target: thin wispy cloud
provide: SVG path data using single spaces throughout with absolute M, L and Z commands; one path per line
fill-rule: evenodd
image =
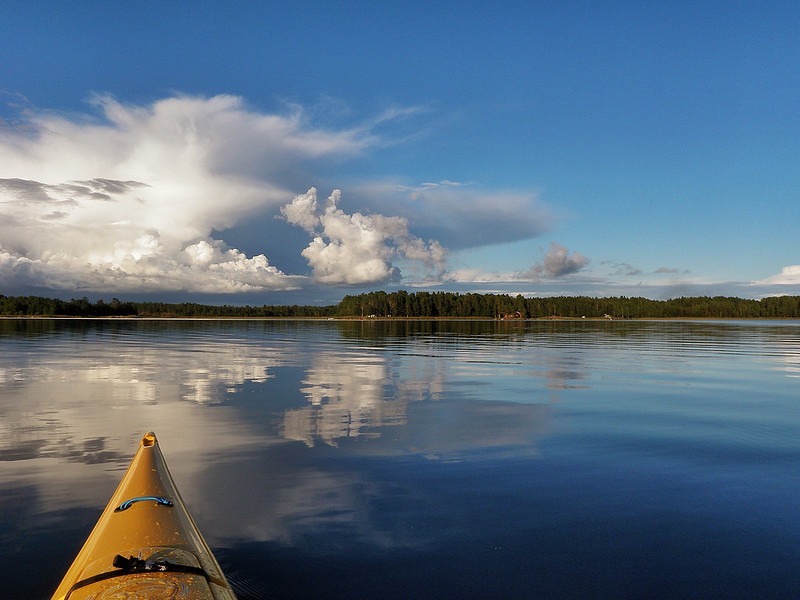
M 551 230 L 556 219 L 553 209 L 540 200 L 537 194 L 532 192 L 485 188 L 470 182 L 443 180 L 413 184 L 394 181 L 375 181 L 354 186 L 348 190 L 348 197 L 354 196 L 367 208 L 381 213 L 390 205 L 394 214 L 408 219 L 419 237 L 437 240 L 450 250 L 484 247 L 537 237 Z
M 612 276 L 637 276 L 642 274 L 641 269 L 630 264 L 622 262 L 623 263 L 615 262 L 605 261 L 603 262 L 611 267 L 610 274 Z

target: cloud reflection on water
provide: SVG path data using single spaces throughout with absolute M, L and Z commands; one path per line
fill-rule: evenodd
M 0 475 L 5 487 L 35 485 L 41 512 L 95 504 L 109 496 L 143 432 L 153 428 L 168 446 L 174 473 L 186 476 L 203 473 L 202 457 L 238 448 L 258 437 L 249 425 L 240 421 L 232 408 L 222 405 L 226 392 L 249 381 L 264 382 L 269 378 L 269 369 L 277 362 L 270 351 L 233 342 L 173 344 L 167 340 L 121 337 L 112 329 L 98 335 L 66 328 L 60 336 L 48 338 L 47 344 L 14 347 L 1 338 L 6 359 L 0 371 Z
M 790 417 L 795 403 L 800 338 L 795 325 L 672 323 L 518 323 L 418 324 L 219 322 L 106 325 L 55 324 L 45 336 L 9 332 L 0 321 L 0 539 L 15 562 L 14 544 L 26 539 L 51 540 L 61 535 L 63 548 L 78 546 L 118 481 L 142 432 L 155 428 L 178 485 L 210 543 L 275 556 L 343 557 L 355 547 L 371 555 L 386 550 L 435 552 L 444 547 L 457 551 L 471 542 L 497 549 L 497 519 L 504 520 L 524 558 L 541 533 L 562 544 L 561 524 L 572 522 L 570 552 L 580 552 L 606 535 L 584 534 L 584 517 L 602 524 L 610 504 L 597 508 L 596 497 L 614 500 L 618 522 L 636 528 L 635 514 L 650 511 L 655 528 L 662 528 L 663 511 L 687 502 L 696 513 L 696 484 L 708 484 L 708 473 L 729 475 L 736 464 L 752 487 L 724 487 L 707 497 L 707 506 L 724 506 L 744 490 L 764 490 L 769 501 L 771 473 L 796 452 L 796 426 Z M 486 555 L 465 551 L 478 564 Z
M 300 390 L 309 402 L 307 406 L 285 411 L 280 432 L 286 439 L 303 441 L 307 446 L 314 446 L 317 440 L 336 447 L 342 438 L 379 438 L 381 427 L 406 425 L 408 407 L 411 402 L 435 400 L 441 395 L 444 385 L 444 374 L 440 361 L 429 361 L 424 366 L 415 361 L 414 368 L 403 369 L 403 375 L 391 366 L 384 355 L 373 351 L 357 352 L 325 351 L 314 354 Z
M 445 347 L 431 354 L 424 340 L 403 340 L 407 353 L 332 336 L 319 338 L 317 328 L 278 336 L 270 329 L 218 330 L 214 323 L 178 331 L 168 322 L 153 330 L 102 325 L 90 331 L 69 323 L 36 340 L 24 336 L 0 337 L 5 360 L 0 370 L 0 473 L 5 489 L 25 490 L 39 513 L 58 513 L 75 507 L 100 506 L 111 493 L 144 430 L 156 430 L 177 481 L 212 537 L 290 540 L 323 524 L 372 529 L 364 502 L 371 484 L 354 470 L 327 471 L 314 464 L 317 447 L 346 456 L 383 457 L 417 456 L 423 459 L 458 460 L 461 455 L 481 449 L 510 447 L 533 448 L 535 439 L 547 430 L 550 413 L 545 404 L 498 402 L 488 390 L 449 388 L 448 378 L 470 359 Z M 299 382 L 282 374 L 299 368 L 303 374 Z

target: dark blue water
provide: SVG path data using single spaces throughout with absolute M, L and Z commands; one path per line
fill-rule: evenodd
M 49 598 L 115 487 L 143 432 L 154 429 L 186 502 L 243 598 L 796 598 L 800 590 L 800 322 L 556 322 L 0 321 L 0 577 L 6 598 Z

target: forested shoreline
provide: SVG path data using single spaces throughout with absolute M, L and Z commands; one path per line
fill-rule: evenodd
M 260 306 L 210 305 L 194 303 L 126 302 L 113 298 L 109 303 L 101 299 L 91 303 L 87 298 L 64 300 L 34 296 L 0 296 L 0 317 L 71 317 L 250 318 L 486 318 L 509 319 L 562 318 L 800 318 L 800 296 L 778 296 L 758 300 L 729 297 L 682 297 L 665 300 L 655 300 L 639 297 L 608 297 L 602 298 L 583 296 L 529 297 L 494 294 L 439 292 L 378 291 L 357 295 L 347 295 L 338 304 L 326 306 L 292 305 L 266 305 Z

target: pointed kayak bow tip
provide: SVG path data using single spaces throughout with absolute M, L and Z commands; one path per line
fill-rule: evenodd
M 140 446 L 98 521 L 57 588 L 51 600 L 85 600 L 91 598 L 161 598 L 178 596 L 195 600 L 236 600 L 236 595 L 225 578 L 223 571 L 187 509 L 170 474 L 154 433 L 148 432 L 142 437 Z M 116 561 L 116 555 L 135 557 L 155 566 L 140 572 L 136 569 L 120 568 Z

